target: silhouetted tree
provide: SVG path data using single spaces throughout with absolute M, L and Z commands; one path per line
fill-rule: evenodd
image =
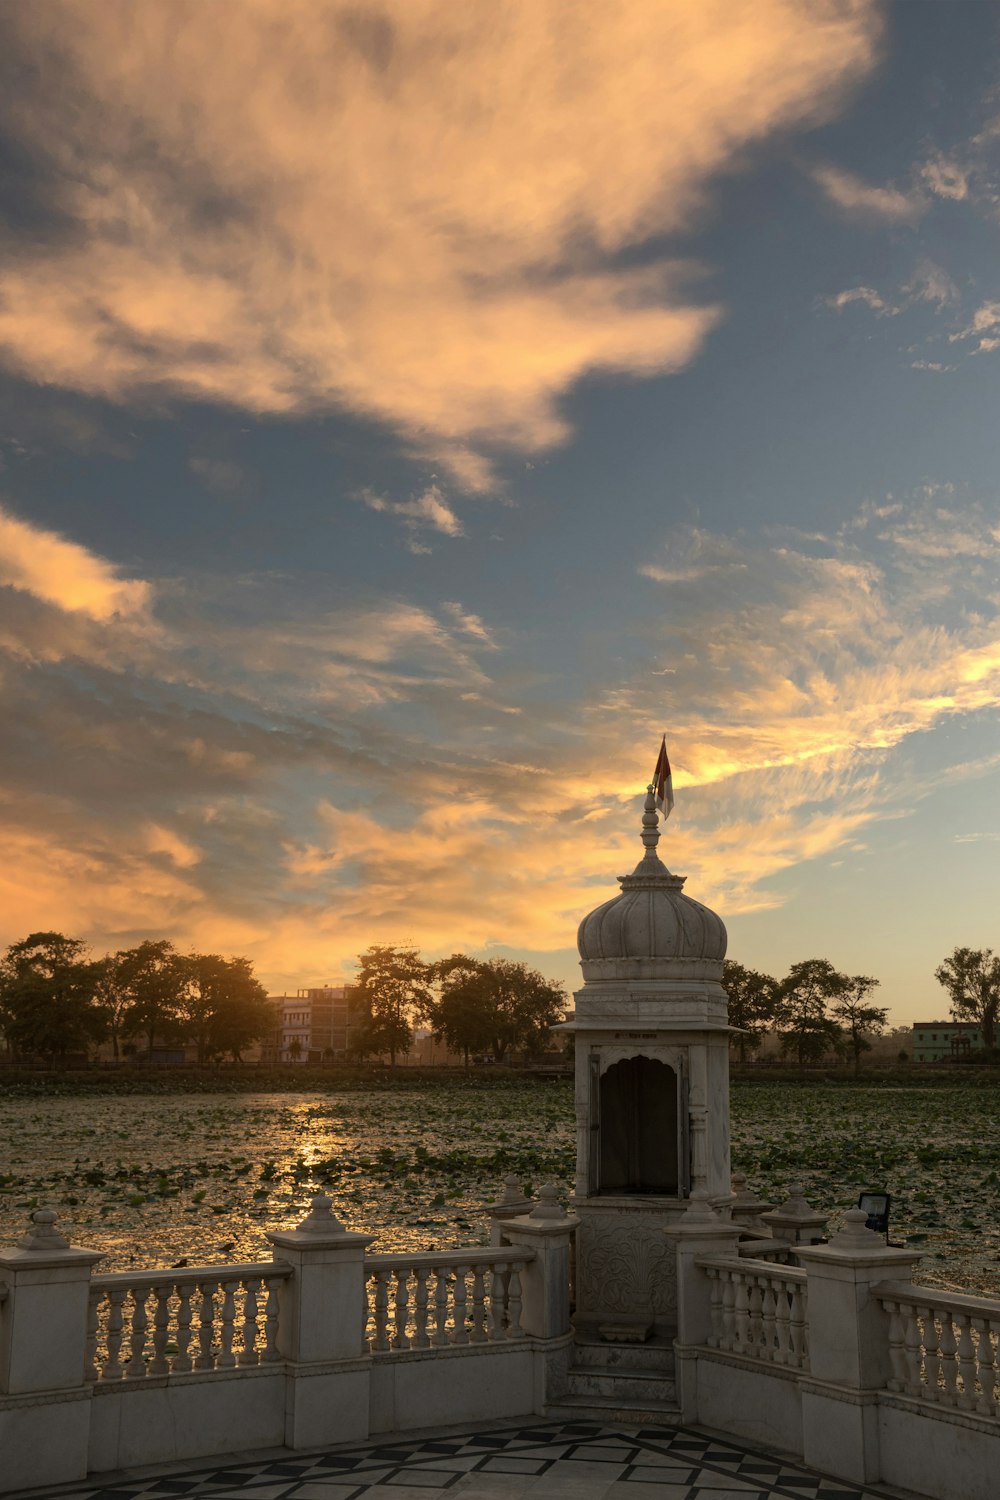
M 178 961 L 187 980 L 179 1003 L 179 1019 L 186 1037 L 196 1043 L 199 1063 L 214 1061 L 228 1053 L 237 1062 L 243 1047 L 274 1030 L 274 1014 L 267 1002 L 266 990 L 253 975 L 251 961 L 245 957 L 226 959 L 218 955 L 191 954 Z
M 843 1039 L 837 1022 L 827 1013 L 828 1002 L 842 995 L 848 977 L 837 972 L 827 960 L 811 959 L 794 964 L 778 989 L 777 1026 L 783 1052 L 794 1053 L 799 1064 L 819 1060 L 829 1049 L 837 1050 Z
M 17 1053 L 42 1055 L 52 1059 L 76 1051 L 83 1051 L 105 1033 L 106 1019 L 95 1002 L 98 966 L 86 959 L 86 943 L 55 932 L 40 932 L 8 947 L 0 963 L 0 1025 L 12 1049 Z
M 866 1003 L 867 996 L 880 984 L 879 980 L 870 976 L 856 975 L 848 977 L 832 1010 L 832 1015 L 840 1024 L 845 1034 L 847 1047 L 854 1060 L 855 1072 L 859 1071 L 861 1054 L 871 1049 L 870 1036 L 881 1034 L 887 1027 L 888 1008 L 879 1007 Z
M 413 1019 L 427 1013 L 434 999 L 429 986 L 429 969 L 415 949 L 374 944 L 360 956 L 358 977 L 353 987 L 352 1001 L 355 1025 L 352 1047 L 362 1056 L 388 1052 L 393 1068 L 399 1053 L 408 1053 L 413 1041 Z
M 564 1017 L 565 993 L 560 984 L 546 980 L 540 972 L 520 962 L 495 958 L 483 963 L 481 968 L 485 984 L 485 998 L 489 1019 L 488 1032 L 495 1062 L 502 1063 L 509 1051 L 520 1051 L 529 1054 L 542 1050 L 549 1039 L 552 1027 Z
M 436 1040 L 444 1040 L 450 1050 L 463 1052 L 465 1067 L 469 1067 L 471 1054 L 485 1052 L 492 1047 L 491 1023 L 492 1017 L 488 980 L 482 963 L 462 954 L 456 954 L 430 967 L 430 978 L 439 985 L 439 993 L 428 1009 L 427 1016 Z
M 189 980 L 184 961 L 167 940 L 147 940 L 132 948 L 114 954 L 115 979 L 126 999 L 125 1026 L 128 1033 L 145 1032 L 148 1052 L 153 1053 L 156 1042 L 180 1040 L 183 1030 L 181 1011 Z
M 765 1034 L 773 1023 L 776 1015 L 779 985 L 775 978 L 726 959 L 723 968 L 722 983 L 728 998 L 728 1014 L 729 1024 L 740 1029 L 741 1034 L 731 1039 L 739 1052 L 740 1063 L 746 1063 L 748 1053 L 758 1050 Z
M 994 1048 L 997 1017 L 1000 1009 L 1000 959 L 994 955 L 991 949 L 975 950 L 957 946 L 951 954 L 935 971 L 935 977 L 949 994 L 953 1019 L 977 1022 L 985 1048 L 990 1051 Z

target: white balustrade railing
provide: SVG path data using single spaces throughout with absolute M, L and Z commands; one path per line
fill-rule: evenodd
M 85 1374 L 88 1381 L 102 1383 L 193 1371 L 216 1371 L 277 1361 L 278 1284 L 292 1274 L 291 1267 L 272 1262 L 108 1274 L 92 1277 L 89 1301 Z
M 889 1315 L 889 1342 L 892 1373 L 888 1389 L 948 1408 L 995 1417 L 1000 1415 L 1000 1347 L 1000 1303 L 906 1283 L 881 1282 L 871 1289 Z
M 756 1260 L 748 1262 L 734 1257 L 706 1257 L 696 1260 L 710 1280 L 711 1331 L 707 1346 L 786 1368 L 805 1371 L 809 1369 L 806 1272 L 802 1270 Z
M 535 1259 L 535 1252 L 527 1248 L 508 1247 L 473 1250 L 368 1255 L 365 1261 L 370 1291 L 367 1329 L 370 1348 L 375 1354 L 517 1340 L 526 1337 L 521 1325 L 521 1267 Z
M 739 1255 L 741 1259 L 749 1259 L 777 1264 L 794 1266 L 797 1264 L 794 1245 L 772 1239 L 742 1240 L 739 1245 Z

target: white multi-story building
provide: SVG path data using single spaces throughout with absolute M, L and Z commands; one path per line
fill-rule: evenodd
M 265 1059 L 276 1062 L 302 1064 L 342 1061 L 348 1053 L 351 1026 L 350 1007 L 351 986 L 339 985 L 300 989 L 293 995 L 275 995 L 267 997 L 275 1012 L 275 1028 L 273 1039 L 262 1048 Z

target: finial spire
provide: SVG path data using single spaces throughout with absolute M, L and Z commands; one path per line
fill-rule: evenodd
M 641 839 L 646 851 L 645 858 L 649 860 L 657 860 L 656 847 L 660 839 L 659 822 L 656 810 L 654 783 L 650 783 L 647 788 L 647 793 L 644 805 Z

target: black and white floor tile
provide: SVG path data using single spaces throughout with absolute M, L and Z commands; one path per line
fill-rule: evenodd
M 380 1442 L 318 1454 L 216 1462 L 186 1471 L 175 1466 L 158 1474 L 30 1493 L 30 1500 L 239 1500 L 420 1500 L 424 1497 L 453 1500 L 629 1500 L 885 1500 L 886 1491 L 822 1477 L 798 1466 L 683 1427 L 618 1427 L 585 1421 L 526 1424 L 456 1436 Z

